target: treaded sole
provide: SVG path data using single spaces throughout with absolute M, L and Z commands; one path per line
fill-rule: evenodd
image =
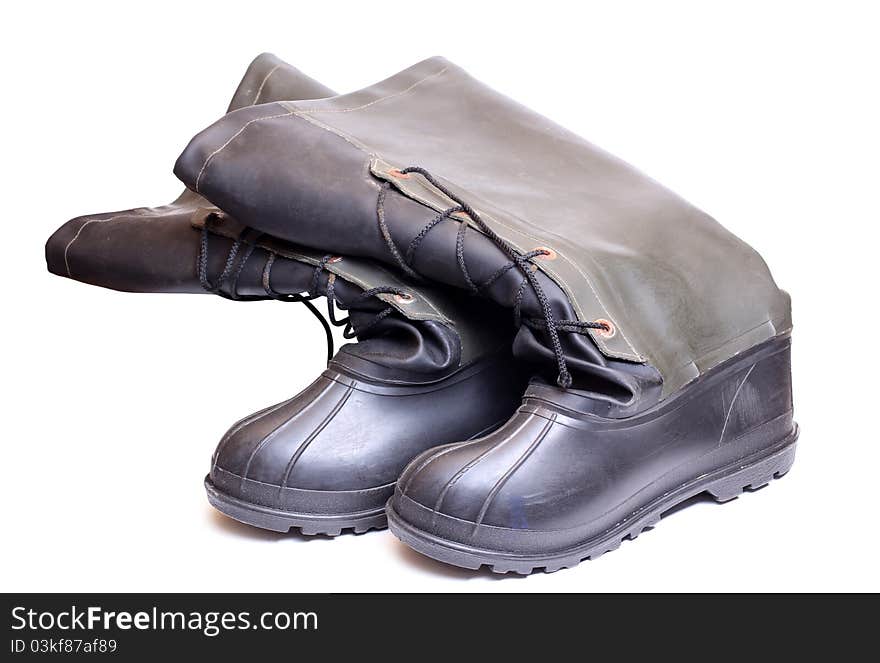
M 441 562 L 476 571 L 484 566 L 498 574 L 511 573 L 526 575 L 539 571 L 550 572 L 573 567 L 586 559 L 594 559 L 607 552 L 617 549 L 626 538 L 633 540 L 645 530 L 654 527 L 664 514 L 683 502 L 701 493 L 706 493 L 719 502 L 731 501 L 745 491 L 756 490 L 787 473 L 794 462 L 798 432 L 797 427 L 789 439 L 770 453 L 729 466 L 697 478 L 658 498 L 630 516 L 613 529 L 574 548 L 545 557 L 529 555 L 506 554 L 499 551 L 484 550 L 440 538 L 410 525 L 400 518 L 392 506 L 393 498 L 387 504 L 388 525 L 392 533 L 404 543 L 418 552 Z
M 205 478 L 205 486 L 209 503 L 220 512 L 242 523 L 263 529 L 283 533 L 295 530 L 304 535 L 324 535 L 333 537 L 345 533 L 361 534 L 372 529 L 383 529 L 388 525 L 384 508 L 377 509 L 365 512 L 327 516 L 316 514 L 301 514 L 283 511 L 251 503 L 235 498 L 220 491 L 214 486 L 209 477 Z

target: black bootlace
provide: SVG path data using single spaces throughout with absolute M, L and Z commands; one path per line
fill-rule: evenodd
M 511 269 L 518 268 L 523 276 L 513 303 L 514 323 L 517 328 L 523 323 L 530 328 L 547 331 L 558 368 L 557 384 L 563 388 L 569 388 L 572 382 L 559 335 L 560 331 L 585 335 L 591 330 L 611 330 L 606 322 L 584 322 L 576 320 L 556 320 L 550 302 L 535 273 L 537 266 L 534 262 L 535 257 L 551 254 L 549 250 L 541 248 L 521 254 L 493 230 L 467 202 L 463 201 L 425 169 L 416 165 L 397 171 L 393 171 L 391 175 L 406 176 L 412 173 L 419 174 L 456 204 L 440 213 L 423 227 L 410 243 L 403 257 L 392 237 L 385 218 L 384 204 L 387 193 L 392 186 L 390 182 L 383 181 L 377 199 L 377 215 L 380 231 L 392 255 L 399 267 L 413 279 L 424 279 L 412 266 L 412 261 L 417 249 L 428 233 L 442 222 L 460 213 L 466 214 L 479 228 L 511 261 L 500 268 L 481 284 L 475 284 L 468 271 L 464 254 L 465 237 L 469 226 L 466 219 L 455 219 L 459 224 L 456 240 L 456 256 L 458 267 L 467 286 L 475 294 L 483 291 Z M 531 287 L 542 309 L 543 319 L 523 318 L 521 314 L 522 299 L 526 285 Z
M 379 295 L 385 294 L 408 298 L 412 297 L 406 290 L 391 286 L 379 286 L 362 291 L 355 300 L 346 305 L 339 298 L 335 290 L 336 275 L 329 271 L 324 293 L 319 292 L 320 278 L 329 263 L 335 259 L 333 255 L 325 255 L 314 269 L 309 289 L 306 294 L 277 292 L 271 285 L 271 273 L 278 256 L 277 252 L 265 248 L 268 254 L 262 270 L 261 285 L 267 296 L 280 301 L 302 303 L 320 322 L 325 333 L 327 348 L 327 363 L 335 354 L 334 341 L 331 326 L 343 327 L 343 338 L 352 339 L 365 334 L 387 317 L 395 312 L 395 308 L 389 305 L 356 329 L 349 315 L 341 320 L 336 317 L 336 310 L 351 310 Z M 200 284 L 206 291 L 233 300 L 260 300 L 263 296 L 243 296 L 238 293 L 238 282 L 243 269 L 257 247 L 256 243 L 263 233 L 256 233 L 252 239 L 246 239 L 251 229 L 244 229 L 234 241 L 227 254 L 223 270 L 213 284 L 207 276 L 209 243 L 209 231 L 206 223 L 202 228 L 198 264 L 198 276 Z M 311 301 L 323 295 L 327 298 L 327 319 Z M 228 293 L 221 288 L 228 281 L 229 285 Z

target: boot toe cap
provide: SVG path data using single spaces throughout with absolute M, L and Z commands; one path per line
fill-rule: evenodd
M 301 399 L 295 398 L 255 414 L 235 424 L 222 438 L 213 457 L 208 481 L 218 491 L 229 497 L 246 503 L 293 513 L 330 515 L 360 512 L 382 508 L 392 492 L 396 475 L 379 467 L 364 465 L 369 455 L 360 454 L 335 431 L 316 425 L 315 419 L 306 412 Z
M 480 440 L 452 445 L 423 454 L 411 463 L 400 478 L 388 508 L 396 518 L 415 530 L 457 545 L 486 550 L 503 550 L 512 554 L 534 554 L 550 548 L 561 548 L 584 537 L 584 520 L 572 517 L 585 498 L 578 477 L 588 486 L 592 480 L 583 467 L 561 466 L 559 450 L 548 434 L 555 424 L 545 418 L 516 415 L 505 427 Z

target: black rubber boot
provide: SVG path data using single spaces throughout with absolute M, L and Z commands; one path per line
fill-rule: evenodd
M 281 532 L 297 527 L 302 533 L 336 535 L 349 528 L 357 532 L 386 525 L 385 507 L 400 473 L 411 458 L 431 447 L 483 435 L 501 425 L 517 409 L 527 378 L 510 354 L 512 330 L 503 315 L 490 304 L 441 289 L 411 283 L 368 261 L 328 256 L 306 262 L 307 253 L 295 254 L 279 242 L 234 245 L 224 254 L 209 252 L 213 242 L 226 249 L 221 231 L 240 238 L 244 235 L 231 220 L 211 215 L 206 221 L 208 256 L 199 262 L 214 270 L 202 279 L 212 284 L 231 283 L 220 274 L 236 272 L 237 290 L 224 293 L 230 297 L 260 294 L 256 283 L 279 299 L 294 293 L 324 294 L 330 303 L 329 318 L 335 322 L 334 304 L 349 311 L 348 325 L 360 342 L 344 346 L 329 362 L 329 368 L 298 396 L 238 421 L 219 443 L 206 484 L 209 500 L 217 509 L 242 522 Z
M 384 508 L 399 474 L 410 459 L 430 447 L 480 435 L 502 424 L 515 411 L 526 385 L 526 377 L 510 354 L 512 330 L 504 315 L 488 303 L 443 289 L 409 282 L 387 268 L 351 257 L 325 256 L 254 234 L 218 212 L 207 211 L 190 221 L 184 218 L 129 218 L 127 223 L 115 225 L 103 245 L 84 243 L 78 253 L 79 274 L 91 274 L 89 281 L 110 287 L 140 291 L 163 290 L 170 282 L 178 292 L 212 292 L 231 299 L 276 299 L 304 303 L 324 321 L 311 301 L 320 294 L 330 301 L 329 319 L 361 342 L 345 346 L 329 360 L 329 368 L 306 390 L 289 400 L 241 420 L 225 435 L 214 454 L 206 486 L 210 502 L 220 511 L 242 522 L 281 532 L 295 527 L 307 534 L 338 534 L 346 528 L 359 532 L 386 525 Z M 125 260 L 132 253 L 157 257 L 151 265 Z M 349 312 L 347 320 L 336 320 L 336 306 Z M 108 264 L 128 265 L 128 272 L 106 268 Z
M 311 301 L 320 295 L 328 298 L 330 322 L 347 327 L 344 335 L 361 340 L 343 347 L 329 362 L 329 368 L 306 390 L 289 400 L 241 420 L 224 436 L 214 455 L 206 485 L 209 501 L 220 511 L 242 522 L 277 531 L 299 528 L 303 533 L 336 535 L 347 528 L 359 532 L 386 525 L 385 506 L 399 474 L 410 459 L 433 446 L 478 436 L 502 424 L 515 411 L 528 380 L 510 354 L 512 330 L 506 317 L 491 304 L 441 288 L 412 283 L 387 268 L 361 259 L 320 254 L 254 233 L 216 211 L 202 210 L 189 219 L 177 212 L 169 217 L 129 217 L 126 222 L 107 226 L 104 243 L 90 237 L 77 252 L 78 275 L 107 287 L 140 291 L 212 292 L 231 299 L 275 299 L 305 303 L 324 322 L 332 355 L 331 330 Z M 349 311 L 347 320 L 336 320 L 335 307 Z
M 211 503 L 232 518 L 282 532 L 296 526 L 306 533 L 337 534 L 345 528 L 360 531 L 385 525 L 384 506 L 403 467 L 414 456 L 432 446 L 479 435 L 503 423 L 514 412 L 527 382 L 510 356 L 512 329 L 493 305 L 400 277 L 388 268 L 368 261 L 304 249 L 243 227 L 197 194 L 187 191 L 169 205 L 79 217 L 64 224 L 46 243 L 48 269 L 59 275 L 108 288 L 137 292 L 213 293 L 237 300 L 275 299 L 305 303 L 323 322 L 328 338 L 328 369 L 308 388 L 294 398 L 239 421 L 222 440 L 213 457 L 206 485 Z M 261 101 L 331 95 L 330 91 L 273 56 L 263 54 L 252 63 L 233 98 L 230 109 Z M 311 302 L 318 296 L 328 297 L 330 322 L 347 326 L 344 335 L 361 339 L 333 356 L 331 328 Z M 334 309 L 348 309 L 349 320 L 336 321 Z
M 359 532 L 386 525 L 385 507 L 401 471 L 414 456 L 434 446 L 480 436 L 500 426 L 515 411 L 526 385 L 526 375 L 510 354 L 512 330 L 501 311 L 490 304 L 446 289 L 413 283 L 370 261 L 316 254 L 258 235 L 250 244 L 247 231 L 221 215 L 210 213 L 203 222 L 201 264 L 207 271 L 199 279 L 229 298 L 272 296 L 278 299 L 327 296 L 329 320 L 348 327 L 346 336 L 356 335 L 360 342 L 344 346 L 329 361 L 328 369 L 298 396 L 238 421 L 218 444 L 206 484 L 209 500 L 218 510 L 242 522 L 283 533 L 295 527 L 305 534 L 336 535 L 347 529 Z M 334 306 L 349 311 L 347 321 L 337 321 Z
M 345 347 L 318 379 L 294 398 L 257 413 L 235 424 L 219 443 L 206 484 L 209 499 L 216 508 L 238 520 L 267 529 L 284 532 L 297 527 L 302 533 L 336 535 L 347 529 L 359 532 L 386 525 L 385 506 L 407 461 L 426 449 L 451 441 L 476 437 L 504 423 L 518 403 L 522 388 L 509 356 L 501 355 L 478 361 L 434 382 L 423 380 L 405 384 L 388 380 L 369 379 L 346 369 Z
M 556 571 L 617 548 L 625 537 L 631 539 L 658 522 L 664 512 L 702 491 L 725 502 L 786 473 L 793 463 L 798 432 L 792 418 L 789 338 L 785 336 L 766 342 L 717 367 L 654 408 L 634 415 L 596 395 L 535 382 L 529 387 L 519 411 L 505 426 L 481 440 L 450 445 L 423 453 L 406 468 L 388 505 L 389 524 L 394 534 L 416 550 L 441 561 L 471 569 L 486 565 L 496 572 L 526 574 L 536 570 Z
M 518 415 L 486 439 L 427 452 L 407 469 L 389 506 L 390 526 L 407 544 L 434 557 L 471 568 L 487 564 L 500 571 L 562 568 L 611 548 L 690 495 L 705 490 L 724 497 L 785 471 L 794 455 L 787 339 L 792 327 L 789 295 L 777 286 L 760 255 L 709 216 L 627 164 L 484 85 L 447 60 L 433 57 L 356 93 L 315 101 L 287 101 L 231 112 L 193 138 L 178 160 L 174 172 L 192 189 L 254 228 L 299 244 L 384 261 L 410 276 L 462 288 L 512 311 L 517 333 L 512 352 L 537 376 Z

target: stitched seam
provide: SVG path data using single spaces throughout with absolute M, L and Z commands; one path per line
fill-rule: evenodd
M 268 80 L 281 65 L 282 64 L 277 64 L 269 71 L 263 79 L 258 88 L 255 96 L 251 105 L 257 105 L 263 91 L 265 85 Z
M 130 215 L 132 213 L 126 213 L 128 214 L 119 215 L 104 219 L 90 219 L 81 225 L 74 236 L 65 247 L 64 254 L 64 261 L 68 277 L 73 278 L 72 275 L 68 259 L 68 253 L 71 247 L 77 240 L 85 228 L 93 223 L 102 223 L 116 220 Z
M 214 157 L 220 153 L 234 141 L 251 125 L 259 121 L 275 119 L 288 116 L 292 114 L 292 112 L 269 116 L 265 116 L 253 119 L 245 123 L 237 132 L 218 148 L 208 155 L 203 164 L 199 172 L 195 182 L 195 191 L 199 192 L 200 182 L 204 174 L 207 167 Z
M 286 108 L 291 112 L 287 115 L 293 115 L 302 119 L 339 137 L 366 154 L 372 158 L 378 158 L 378 156 L 365 145 L 353 137 L 317 119 L 305 114 L 289 102 L 280 102 L 280 105 Z M 368 162 L 367 167 L 367 174 L 371 173 Z M 380 188 L 373 180 L 377 190 Z
M 432 78 L 440 76 L 448 71 L 448 66 L 440 70 L 428 75 L 412 84 L 405 89 L 377 99 L 363 105 L 355 107 L 343 109 L 305 109 L 300 111 L 304 113 L 345 113 L 358 111 L 370 107 L 379 103 L 408 93 L 418 86 Z

